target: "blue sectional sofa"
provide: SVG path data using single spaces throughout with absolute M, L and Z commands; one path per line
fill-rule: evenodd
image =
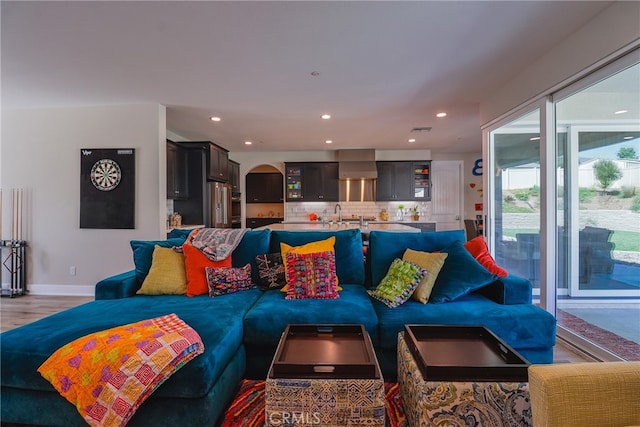
M 217 297 L 172 295 L 149 296 L 135 295 L 150 267 L 154 244 L 169 247 L 182 244 L 187 234 L 179 231 L 163 241 L 132 242 L 135 269 L 100 281 L 95 287 L 96 300 L 1 334 L 1 418 L 3 422 L 59 426 L 86 425 L 74 406 L 61 397 L 36 369 L 59 347 L 86 334 L 153 317 L 174 313 L 196 330 L 203 340 L 205 351 L 174 374 L 141 405 L 128 425 L 214 425 L 232 398 L 242 378 L 264 379 L 281 335 L 288 323 L 345 323 L 362 324 L 370 334 L 386 381 L 395 381 L 397 335 L 405 324 L 456 324 L 485 325 L 533 363 L 551 363 L 555 341 L 555 318 L 531 303 L 531 283 L 514 275 L 497 279 L 480 289 L 449 302 L 423 304 L 412 299 L 393 309 L 368 296 L 367 290 L 376 287 L 396 257 L 401 258 L 406 247 L 421 251 L 439 251 L 456 241 L 464 241 L 464 231 L 409 233 L 371 231 L 366 261 L 362 251 L 362 237 L 359 230 L 300 232 L 249 230 L 232 254 L 233 267 L 240 267 L 250 262 L 254 268 L 256 255 L 280 251 L 280 242 L 295 246 L 335 236 L 336 271 L 341 289 L 340 298 L 331 300 L 287 300 L 280 290 L 247 290 Z

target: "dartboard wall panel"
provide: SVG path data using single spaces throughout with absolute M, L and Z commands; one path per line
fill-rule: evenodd
M 133 229 L 135 220 L 135 149 L 81 149 L 80 228 L 107 229 Z

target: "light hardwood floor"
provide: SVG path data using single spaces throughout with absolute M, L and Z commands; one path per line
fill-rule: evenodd
M 68 296 L 44 296 L 26 295 L 12 298 L 4 297 L 0 298 L 0 330 L 5 331 L 40 319 L 49 315 L 93 300 L 93 297 Z M 558 341 L 554 349 L 554 361 L 557 363 L 565 363 L 588 362 L 592 361 L 575 352 L 569 347 L 562 342 Z

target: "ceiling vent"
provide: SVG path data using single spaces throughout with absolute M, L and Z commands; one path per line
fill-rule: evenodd
M 432 129 L 432 127 L 416 127 L 411 130 L 412 134 L 414 132 L 430 132 Z

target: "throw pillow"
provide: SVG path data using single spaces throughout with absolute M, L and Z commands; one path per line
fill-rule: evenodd
M 186 276 L 184 255 L 170 248 L 164 248 L 156 244 L 152 256 L 152 262 L 151 267 L 141 287 L 136 294 L 147 295 L 182 295 L 186 293 Z
M 330 251 L 301 254 L 291 252 L 287 252 L 286 257 L 288 276 L 288 289 L 286 299 L 336 299 L 340 297 L 337 291 L 337 279 L 335 263 L 335 253 Z
M 232 267 L 232 261 L 231 256 L 221 261 L 212 261 L 208 259 L 206 255 L 189 243 L 185 243 L 182 247 L 185 258 L 185 265 L 187 284 L 187 288 L 186 292 L 187 296 L 192 296 L 208 294 L 209 291 L 206 276 L 206 267 L 223 268 L 228 268 Z
M 440 252 L 449 254 L 439 274 L 436 279 L 429 301 L 435 303 L 442 303 L 454 300 L 481 288 L 497 280 L 498 276 L 490 272 L 475 259 L 465 248 L 461 241 L 455 241 Z
M 284 265 L 285 273 L 285 282 L 289 281 L 286 257 L 286 254 L 290 252 L 301 254 L 307 254 L 317 252 L 321 252 L 330 251 L 335 253 L 335 249 L 334 249 L 336 237 L 332 236 L 326 239 L 318 241 L 310 242 L 304 245 L 298 246 L 291 246 L 283 242 L 280 243 L 281 253 Z M 285 292 L 287 291 L 287 287 L 283 287 L 281 291 Z
M 185 241 L 183 238 L 173 238 L 165 240 L 150 241 L 138 240 L 131 240 L 130 245 L 132 249 L 135 269 L 136 280 L 138 284 L 142 284 L 152 265 L 152 258 L 155 245 L 170 248 L 176 246 L 182 246 Z
M 256 286 L 253 282 L 251 276 L 251 265 L 247 263 L 244 267 L 236 268 L 221 268 L 207 267 L 205 268 L 207 283 L 209 291 L 209 296 L 213 297 L 255 288 Z
M 468 250 L 479 263 L 492 273 L 497 275 L 500 277 L 507 277 L 509 272 L 497 265 L 494 259 L 489 252 L 484 236 L 478 236 L 464 243 L 464 247 Z
M 275 253 L 256 255 L 255 260 L 258 271 L 258 286 L 263 290 L 281 288 L 286 285 L 284 265 L 281 253 Z
M 399 306 L 408 300 L 428 272 L 427 271 L 410 262 L 396 258 L 392 263 L 387 273 L 375 290 L 367 290 L 370 296 L 379 301 L 392 308 Z
M 428 271 L 414 292 L 412 298 L 423 303 L 427 303 L 431 294 L 435 281 L 441 269 L 444 264 L 448 254 L 444 253 L 434 253 L 418 251 L 407 249 L 404 253 L 402 260 L 411 262 Z

